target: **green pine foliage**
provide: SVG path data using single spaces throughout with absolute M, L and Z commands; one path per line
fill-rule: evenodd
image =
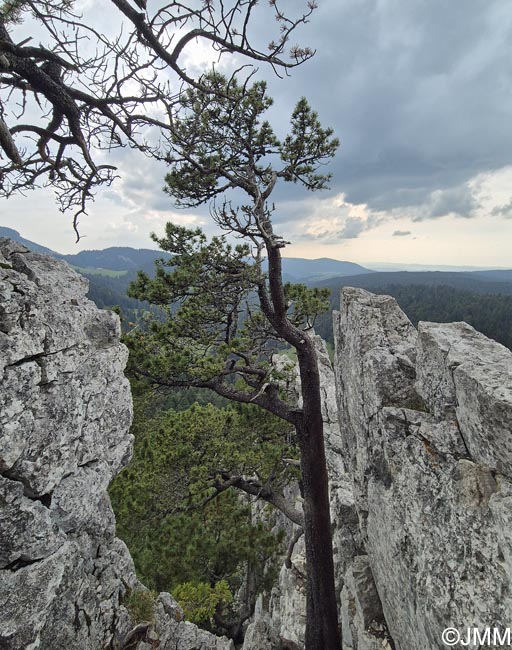
M 256 422 L 254 406 L 220 408 L 210 404 L 201 406 L 196 404 L 184 411 L 166 410 L 149 416 L 156 402 L 138 385 L 135 390 L 136 408 L 134 425 L 135 445 L 133 460 L 112 483 L 110 493 L 117 520 L 117 532 L 130 548 L 140 580 L 154 591 L 172 591 L 182 603 L 190 619 L 213 629 L 211 619 L 213 612 L 228 609 L 234 595 L 242 585 L 250 566 L 260 590 L 270 586 L 275 576 L 275 568 L 270 561 L 281 549 L 281 538 L 272 534 L 265 523 L 253 521 L 249 499 L 232 488 L 209 500 L 213 493 L 212 484 L 219 470 L 268 477 L 272 474 L 276 484 L 284 484 L 296 477 L 291 470 L 280 470 L 282 457 L 296 454 L 293 438 L 277 418 L 259 413 Z
M 175 125 L 172 138 L 174 150 L 168 155 L 168 163 L 173 166 L 167 175 L 165 191 L 181 206 L 193 206 L 201 204 L 237 186 L 253 197 L 252 180 L 262 187 L 272 185 L 274 175 L 288 182 L 298 183 L 313 191 L 327 188 L 331 175 L 320 172 L 323 161 L 332 157 L 339 145 L 338 139 L 333 137 L 333 129 L 322 129 L 317 112 L 312 110 L 305 98 L 299 100 L 290 118 L 290 132 L 282 142 L 278 139 L 271 126 L 262 116 L 274 103 L 268 95 L 266 82 L 260 81 L 250 86 L 238 84 L 236 78 L 229 79 L 213 70 L 203 77 L 203 88 L 188 88 L 180 99 L 181 107 L 180 119 Z
M 233 596 L 226 580 L 222 580 L 213 586 L 206 583 L 199 583 L 189 582 L 179 585 L 175 590 L 174 594 L 184 611 L 186 619 L 199 625 L 205 625 L 212 621 L 215 613 L 220 610 L 224 610 L 233 600 Z
M 124 340 L 130 349 L 130 367 L 137 376 L 151 377 L 154 382 L 174 386 L 210 386 L 214 377 L 221 380 L 231 389 L 233 376 L 237 377 L 240 390 L 253 391 L 255 377 L 264 378 L 271 369 L 273 356 L 283 340 L 255 302 L 259 286 L 266 281 L 259 264 L 251 263 L 250 248 L 247 244 L 232 245 L 224 235 L 208 239 L 201 229 L 190 229 L 168 222 L 164 238 L 152 237 L 162 249 L 173 254 L 172 263 L 167 260 L 157 261 L 154 278 L 141 271 L 130 287 L 128 295 L 144 300 L 161 309 L 161 316 L 149 322 L 147 327 L 135 327 Z M 311 288 L 301 285 L 285 284 L 284 293 L 289 306 L 287 317 L 291 324 L 306 330 L 313 326 L 319 313 L 328 309 L 328 289 Z

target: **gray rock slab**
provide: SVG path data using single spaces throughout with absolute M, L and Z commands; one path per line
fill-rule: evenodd
M 120 649 L 123 640 L 137 627 L 124 603 L 130 592 L 142 587 L 136 577 L 133 562 L 124 543 L 115 537 L 115 521 L 107 491 L 108 483 L 130 459 L 133 439 L 129 432 L 132 410 L 129 384 L 123 373 L 128 350 L 121 344 L 119 319 L 111 312 L 97 309 L 86 297 L 88 283 L 65 263 L 32 252 L 8 239 L 0 238 L 0 647 L 4 650 L 81 650 Z M 163 635 L 159 648 L 173 650 L 233 650 L 230 641 L 219 639 L 176 616 L 179 608 L 168 594 L 161 594 L 156 607 L 155 626 Z M 154 628 L 148 638 L 157 641 Z
M 447 626 L 463 630 L 470 626 L 507 627 L 512 619 L 512 572 L 510 547 L 511 495 L 509 447 L 512 419 L 509 406 L 512 353 L 462 323 L 446 325 L 420 323 L 418 337 L 394 300 L 355 289 L 343 290 L 340 312 L 335 319 L 337 397 L 347 470 L 353 482 L 355 503 L 363 545 L 389 631 L 397 650 L 442 648 L 441 633 Z M 346 648 L 355 648 L 362 638 L 353 621 L 365 618 L 362 604 L 372 591 L 359 580 L 363 600 L 357 596 L 353 570 L 350 566 L 345 575 L 342 607 Z

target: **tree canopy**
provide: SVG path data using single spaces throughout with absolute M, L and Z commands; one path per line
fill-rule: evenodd
M 202 87 L 187 88 L 180 98 L 180 120 L 171 128 L 171 146 L 167 159 L 171 167 L 166 177 L 166 191 L 183 207 L 210 202 L 211 215 L 224 234 L 208 239 L 201 230 L 167 224 L 165 237 L 152 237 L 171 257 L 158 263 L 154 279 L 141 272 L 129 291 L 132 296 L 162 307 L 168 319 L 153 322 L 149 330 L 138 329 L 129 336 L 131 367 L 134 374 L 162 387 L 189 386 L 208 388 L 231 400 L 256 405 L 294 425 L 300 451 L 301 485 L 304 507 L 303 522 L 307 565 L 307 603 L 306 650 L 339 650 L 340 643 L 335 592 L 327 472 L 325 458 L 320 381 L 315 341 L 310 333 L 317 314 L 328 307 L 328 291 L 282 283 L 281 250 L 287 242 L 273 230 L 271 196 L 278 182 L 296 182 L 313 191 L 326 188 L 330 177 L 321 168 L 334 154 L 339 144 L 331 129 L 323 129 L 317 115 L 303 97 L 291 115 L 289 134 L 280 140 L 263 116 L 271 104 L 264 82 L 243 85 L 214 71 L 204 77 Z M 287 368 L 273 362 L 276 349 L 284 344 L 296 349 L 300 380 L 300 406 L 296 390 L 287 391 Z M 254 493 L 277 505 L 279 499 L 270 482 Z M 238 486 L 251 493 L 243 477 L 235 477 Z M 237 199 L 242 194 L 240 204 L 225 197 L 228 192 Z
M 293 421 L 293 407 L 278 395 L 283 391 L 272 358 L 281 343 L 301 345 L 303 332 L 312 329 L 317 314 L 328 308 L 328 291 L 297 285 L 283 284 L 278 315 L 271 294 L 274 289 L 264 268 L 263 252 L 266 246 L 273 250 L 284 245 L 283 240 L 274 234 L 270 218 L 272 210 L 267 201 L 278 179 L 301 183 L 312 189 L 325 188 L 330 175 L 318 173 L 320 165 L 334 154 L 338 144 L 330 129 L 322 129 L 317 115 L 302 98 L 291 116 L 291 132 L 281 143 L 262 116 L 271 104 L 264 81 L 247 88 L 214 72 L 205 78 L 206 89 L 188 89 L 180 100 L 185 110 L 173 131 L 173 147 L 168 159 L 172 167 L 166 178 L 166 191 L 184 205 L 195 205 L 208 201 L 230 189 L 242 189 L 251 201 L 236 207 L 224 201 L 221 206 L 212 208 L 212 216 L 222 229 L 243 239 L 242 243 L 231 243 L 225 234 L 208 239 L 200 229 L 190 229 L 169 223 L 164 237 L 152 236 L 161 249 L 172 254 L 171 260 L 157 262 L 155 278 L 141 272 L 128 294 L 166 309 L 168 319 L 152 324 L 152 336 L 141 330 L 134 332 L 131 342 L 133 364 L 136 371 L 163 385 L 174 386 L 193 385 L 212 389 L 228 398 L 259 405 L 289 421 Z M 220 91 L 230 86 L 229 94 Z
M 254 407 L 218 408 L 210 404 L 202 406 L 196 404 L 183 411 L 163 410 L 154 415 L 155 401 L 146 391 L 136 391 L 134 427 L 135 445 L 133 461 L 116 478 L 109 489 L 116 514 L 117 532 L 130 548 L 139 576 L 147 586 L 158 591 L 172 591 L 185 608 L 187 618 L 216 631 L 236 637 L 240 632 L 242 623 L 252 614 L 257 594 L 265 589 L 270 589 L 274 578 L 273 559 L 280 547 L 280 537 L 271 533 L 263 518 L 255 521 L 248 499 L 241 499 L 226 478 L 251 477 L 253 486 L 259 481 L 260 489 L 273 477 L 274 486 L 283 487 L 296 477 L 296 468 L 283 462 L 283 457 L 296 455 L 293 435 L 283 435 L 283 422 L 269 415 L 256 421 Z M 234 595 L 245 594 L 232 605 Z
M 73 209 L 75 227 L 95 189 L 113 181 L 116 171 L 107 154 L 114 148 L 130 146 L 158 159 L 164 159 L 170 148 L 172 127 L 178 118 L 179 101 L 185 88 L 202 88 L 203 76 L 194 77 L 185 67 L 185 54 L 197 41 L 208 43 L 219 57 L 229 54 L 236 56 L 235 77 L 250 61 L 269 64 L 276 72 L 296 66 L 314 54 L 308 47 L 289 46 L 289 39 L 298 27 L 306 22 L 316 5 L 310 0 L 293 17 L 280 8 L 279 0 L 271 0 L 269 8 L 260 8 L 257 0 L 153 2 L 147 8 L 145 0 L 101 0 L 101 11 L 112 11 L 113 23 L 121 25 L 117 33 L 102 31 L 94 21 L 84 22 L 75 0 L 4 0 L 0 6 L 0 195 L 5 197 L 41 185 L 49 185 L 55 189 L 62 210 Z M 261 43 L 253 26 L 259 15 L 273 13 L 276 29 L 267 46 Z M 34 33 L 39 34 L 42 40 L 34 44 Z

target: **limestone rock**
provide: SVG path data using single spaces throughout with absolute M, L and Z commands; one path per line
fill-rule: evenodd
M 250 624 L 247 629 L 244 640 L 244 649 L 274 650 L 280 646 L 280 642 L 276 635 L 274 624 L 263 619 L 259 618 Z
M 464 441 L 473 459 L 512 478 L 512 352 L 503 346 L 487 338 L 465 323 L 440 324 L 419 323 L 418 366 L 418 390 L 433 413 L 440 416 L 450 412 L 455 415 Z
M 131 419 L 131 401 L 128 382 L 122 374 L 128 353 L 119 342 L 120 326 L 115 314 L 98 310 L 85 296 L 88 283 L 66 264 L 32 252 L 6 239 L 0 239 L 0 474 L 0 567 L 0 647 L 8 649 L 31 648 L 53 649 L 76 647 L 95 650 L 113 639 L 116 615 L 127 587 L 136 583 L 132 562 L 125 545 L 114 537 L 115 522 L 106 491 L 109 481 L 130 458 L 132 439 L 128 432 Z
M 140 587 L 126 544 L 115 537 L 115 521 L 107 491 L 108 483 L 130 459 L 133 438 L 128 432 L 132 415 L 129 385 L 123 374 L 128 350 L 119 342 L 120 328 L 116 314 L 98 309 L 85 297 L 88 282 L 64 263 L 30 251 L 6 238 L 0 238 L 0 647 L 4 650 L 120 650 L 124 639 L 135 630 L 135 638 L 141 629 L 131 621 L 125 602 L 130 592 Z M 156 641 L 155 632 L 161 632 L 161 650 L 232 650 L 232 644 L 184 622 L 178 606 L 168 594 L 160 594 L 155 613 L 155 629 L 149 628 L 144 638 Z M 152 647 L 140 636 L 139 647 Z
M 342 629 L 344 650 L 392 650 L 392 642 L 389 637 L 379 596 L 377 592 L 372 573 L 367 556 L 354 556 L 353 561 L 346 571 L 341 600 Z
M 184 620 L 183 612 L 171 595 L 166 593 L 159 596 L 155 610 L 155 633 L 159 641 L 158 650 L 235 650 L 233 642 L 223 637 L 217 637 Z M 142 646 L 138 649 L 143 650 Z
M 66 537 L 53 520 L 50 511 L 43 503 L 25 498 L 22 483 L 8 480 L 0 476 L 0 539 L 2 543 L 0 547 L 0 568 L 13 567 L 18 563 L 25 563 L 40 560 L 54 553 L 58 548 L 64 544 Z
M 335 316 L 336 374 L 340 423 L 349 473 L 353 480 L 355 503 L 365 550 L 385 619 L 397 650 L 442 648 L 441 635 L 446 626 L 464 630 L 469 626 L 507 626 L 512 618 L 512 570 L 510 551 L 511 495 L 509 445 L 512 421 L 510 393 L 512 354 L 464 324 L 440 325 L 421 323 L 418 337 L 393 299 L 351 288 L 342 292 L 341 313 Z M 346 648 L 351 648 L 362 639 L 353 633 L 354 620 L 365 619 L 351 569 L 346 573 L 342 607 Z

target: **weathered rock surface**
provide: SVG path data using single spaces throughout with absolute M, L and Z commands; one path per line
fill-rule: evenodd
M 339 597 L 340 616 L 347 618 L 345 648 L 355 650 L 390 650 L 387 641 L 388 634 L 372 575 L 364 584 L 365 588 L 371 581 L 374 589 L 363 598 L 359 586 L 361 572 L 358 568 L 364 548 L 356 509 L 352 482 L 346 471 L 342 453 L 343 445 L 338 419 L 334 375 L 325 344 L 320 337 L 316 337 L 322 393 L 322 409 L 330 492 L 336 586 Z M 243 650 L 280 650 L 286 648 L 301 650 L 304 646 L 306 615 L 306 571 L 304 541 L 302 536 L 296 543 L 290 558 L 290 566 L 282 565 L 276 585 L 269 595 L 258 600 L 253 622 L 248 628 L 244 643 Z M 285 531 L 287 544 L 292 539 L 297 529 L 280 513 L 275 518 L 275 528 Z M 287 389 L 294 394 L 300 406 L 300 381 L 296 372 L 295 384 Z M 290 501 L 298 497 L 299 491 L 291 486 L 288 497 Z M 354 570 L 356 577 L 348 584 L 345 577 Z M 352 612 L 352 605 L 357 599 L 358 609 Z M 295 507 L 301 507 L 297 500 Z M 357 617 L 362 611 L 364 616 Z
M 444 647 L 440 637 L 444 628 L 453 627 L 463 631 L 469 626 L 508 627 L 512 618 L 512 586 L 511 541 L 512 495 L 510 451 L 512 438 L 512 353 L 464 324 L 441 325 L 420 323 L 419 336 L 392 299 L 357 289 L 344 289 L 340 313 L 335 316 L 336 374 L 343 452 L 354 487 L 355 504 L 367 560 L 396 650 L 433 650 Z M 372 591 L 370 576 L 363 572 L 355 581 L 354 564 L 345 577 L 345 589 L 353 592 L 344 598 L 344 646 L 355 647 L 345 632 L 358 618 L 364 620 L 364 600 Z
M 66 264 L 28 250 L 4 238 L 0 238 L 0 649 L 5 650 L 120 650 L 131 636 L 138 639 L 139 648 L 157 647 L 148 643 L 158 637 L 160 650 L 231 650 L 232 643 L 206 633 L 183 621 L 183 613 L 168 594 L 161 594 L 155 606 L 153 628 L 137 638 L 138 629 L 124 606 L 131 591 L 142 588 L 135 575 L 132 559 L 124 543 L 115 537 L 115 521 L 106 489 L 113 476 L 127 463 L 131 455 L 132 437 L 128 432 L 131 421 L 131 399 L 129 385 L 123 374 L 128 352 L 119 341 L 120 331 L 118 318 L 111 312 L 100 310 L 85 297 L 88 283 Z
M 336 575 L 344 650 L 439 650 L 443 628 L 492 627 L 507 628 L 512 620 L 512 353 L 462 323 L 447 325 L 420 323 L 418 333 L 392 299 L 357 289 L 345 289 L 335 323 L 336 354 L 333 372 L 324 348 L 319 344 Z M 127 352 L 119 342 L 119 323 L 112 313 L 101 311 L 85 298 L 87 283 L 64 264 L 0 238 L 0 648 L 7 650 L 120 650 L 129 648 L 171 650 L 234 650 L 232 642 L 212 636 L 183 620 L 183 612 L 168 593 L 157 596 L 151 622 L 132 621 L 128 607 L 129 595 L 142 589 L 125 545 L 115 537 L 115 521 L 106 490 L 111 479 L 128 461 L 131 453 L 129 385 L 123 375 Z M 304 541 L 299 539 L 273 590 L 260 598 L 245 637 L 244 650 L 273 650 L 303 647 L 305 619 Z M 274 522 L 292 539 L 297 528 L 277 515 Z M 298 499 L 298 491 L 290 488 L 290 499 Z
M 182 610 L 169 593 L 160 593 L 155 609 L 155 618 L 154 633 L 159 642 L 158 648 L 165 650 L 235 650 L 233 643 L 225 638 L 217 637 L 184 620 Z M 137 650 L 145 650 L 145 645 L 140 645 Z M 147 650 L 154 646 L 147 644 Z
M 444 325 L 437 325 L 430 323 L 420 323 L 418 349 L 418 377 L 417 386 L 430 411 L 438 417 L 449 416 L 454 413 L 463 439 L 471 456 L 475 461 L 512 478 L 512 353 L 505 347 L 487 338 L 465 323 L 455 323 Z
M 442 630 L 451 626 L 463 632 L 469 627 L 509 627 L 512 613 L 512 353 L 463 323 L 445 324 L 421 323 L 417 332 L 391 297 L 374 295 L 359 289 L 344 289 L 340 311 L 334 316 L 335 344 L 334 378 L 327 356 L 319 342 L 319 360 L 322 383 L 327 460 L 330 477 L 331 507 L 337 586 L 343 634 L 343 650 L 417 650 L 443 649 Z M 265 639 L 270 628 L 275 636 L 303 647 L 305 601 L 304 596 L 304 559 L 300 542 L 294 551 L 292 568 L 283 568 L 266 607 L 258 610 L 243 650 L 258 650 L 258 645 L 274 650 L 280 646 Z

